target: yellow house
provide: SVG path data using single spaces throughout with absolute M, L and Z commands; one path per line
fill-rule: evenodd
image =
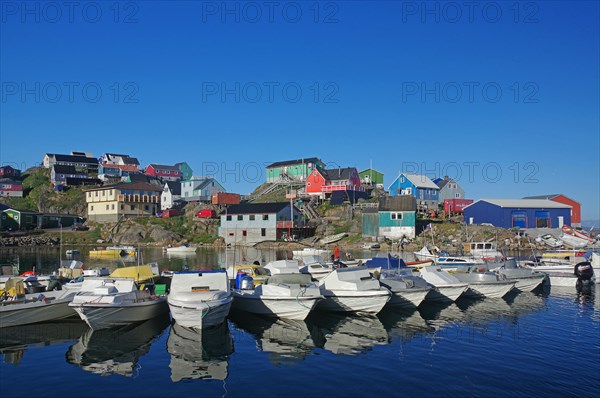
M 99 222 L 117 222 L 122 216 L 129 217 L 134 217 L 155 215 L 160 208 L 160 196 L 162 192 L 162 188 L 151 184 L 137 182 L 139 183 L 124 183 L 85 190 L 85 194 L 87 206 L 88 220 Z

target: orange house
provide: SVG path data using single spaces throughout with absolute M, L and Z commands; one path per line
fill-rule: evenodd
M 558 203 L 565 204 L 571 206 L 571 226 L 581 226 L 581 204 L 578 202 L 562 194 L 552 194 L 550 195 L 543 195 L 526 197 L 523 199 L 547 199 Z

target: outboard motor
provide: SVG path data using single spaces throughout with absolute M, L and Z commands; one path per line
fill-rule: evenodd
M 590 284 L 590 281 L 594 275 L 592 264 L 588 261 L 584 262 L 581 262 L 575 265 L 574 269 L 574 273 L 577 278 L 576 287 L 578 291 L 582 291 L 581 290 L 584 284 Z

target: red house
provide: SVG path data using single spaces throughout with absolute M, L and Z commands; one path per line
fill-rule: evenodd
M 20 176 L 20 170 L 14 168 L 8 165 L 0 167 L 0 178 L 15 178 Z
M 23 197 L 23 187 L 21 182 L 17 182 L 9 180 L 0 181 L 0 196 L 4 196 Z
M 177 181 L 181 180 L 181 172 L 178 166 L 173 166 L 154 164 L 149 164 L 145 170 L 146 175 L 160 178 L 164 181 Z
M 571 222 L 572 226 L 581 226 L 581 204 L 578 202 L 562 194 L 552 194 L 550 195 L 543 195 L 526 197 L 523 199 L 548 199 L 555 202 L 571 206 Z
M 364 189 L 361 185 L 359 175 L 356 168 L 342 168 L 325 170 L 316 167 L 307 178 L 305 189 L 306 193 L 314 194 L 318 194 L 323 197 L 335 191 L 364 191 Z

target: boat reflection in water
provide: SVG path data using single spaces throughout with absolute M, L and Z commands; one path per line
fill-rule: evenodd
M 279 364 L 292 364 L 299 360 L 303 360 L 315 348 L 315 344 L 307 323 L 303 321 L 278 318 L 264 317 L 250 313 L 246 313 L 239 311 L 235 311 L 230 314 L 232 322 L 238 327 L 254 336 L 258 350 L 269 354 L 269 359 L 272 363 Z
M 193 379 L 216 380 L 225 380 L 228 375 L 228 356 L 234 352 L 234 345 L 226 320 L 222 325 L 200 330 L 183 327 L 176 323 L 172 324 L 167 344 L 167 350 L 170 356 L 171 381 L 176 382 Z
M 51 345 L 64 343 L 77 340 L 89 328 L 86 324 L 78 319 L 50 322 L 26 325 L 4 328 L 0 328 L 0 353 L 3 357 L 6 363 L 18 364 L 22 359 L 25 352 L 28 349 L 44 347 Z
M 425 320 L 416 309 L 404 308 L 398 308 L 390 307 L 385 309 L 377 315 L 387 331 L 390 339 L 397 338 L 402 342 L 406 342 L 417 336 L 425 334 L 434 330 Z
M 168 317 L 156 317 L 147 321 L 118 328 L 97 330 L 88 329 L 80 338 L 78 342 L 70 347 L 67 353 L 67 361 L 72 364 L 80 366 L 83 370 L 102 375 L 116 374 L 129 377 L 133 376 L 139 359 L 149 351 L 151 345 L 158 336 L 163 332 L 170 322 Z
M 357 355 L 366 351 L 377 345 L 389 344 L 388 333 L 381 322 L 376 316 L 368 315 L 356 315 L 333 313 L 329 312 L 327 313 L 318 313 L 312 314 L 307 320 L 310 330 L 313 330 L 314 340 L 316 345 L 335 354 L 352 355 Z

